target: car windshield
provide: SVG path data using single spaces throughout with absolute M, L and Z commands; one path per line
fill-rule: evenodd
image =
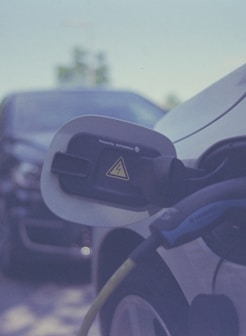
M 12 133 L 22 133 L 31 131 L 36 132 L 51 130 L 55 130 L 60 127 L 69 120 L 82 115 L 104 115 L 115 118 L 121 119 L 140 124 L 147 127 L 153 127 L 156 122 L 163 116 L 163 110 L 140 96 L 135 94 L 126 92 L 86 91 L 57 92 L 50 92 L 28 93 L 16 95 L 10 108 L 12 112 L 11 118 L 9 120 Z

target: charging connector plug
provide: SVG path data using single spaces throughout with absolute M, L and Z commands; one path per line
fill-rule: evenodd
M 166 248 L 172 248 L 189 242 L 203 235 L 213 229 L 219 223 L 221 218 L 225 215 L 226 211 L 233 209 L 246 209 L 246 178 L 244 177 L 225 181 L 209 186 L 198 191 L 176 204 L 174 207 L 167 209 L 167 211 L 150 225 L 151 232 L 158 235 L 162 242 L 161 244 Z

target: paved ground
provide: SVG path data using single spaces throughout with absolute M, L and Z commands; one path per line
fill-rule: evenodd
M 13 278 L 7 277 L 0 273 L 0 336 L 72 336 L 77 334 L 83 318 L 93 299 L 93 293 L 91 285 L 83 279 L 77 274 L 68 276 L 67 269 L 51 271 L 43 269 L 31 275 L 24 275 Z M 99 336 L 96 323 L 95 323 L 89 334 L 91 336 Z

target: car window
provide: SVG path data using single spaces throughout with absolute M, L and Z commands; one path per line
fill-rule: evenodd
M 65 122 L 81 115 L 92 115 L 90 114 L 104 115 L 129 121 L 141 124 L 147 127 L 153 127 L 156 122 L 163 116 L 164 111 L 155 105 L 140 96 L 131 93 L 93 92 L 55 92 L 49 92 L 17 95 L 11 105 L 11 125 L 14 133 L 21 133 L 32 130 L 33 131 L 54 130 L 62 126 Z

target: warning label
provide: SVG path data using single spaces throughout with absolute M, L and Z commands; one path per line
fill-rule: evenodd
M 107 170 L 106 176 L 110 177 L 115 178 L 126 180 L 128 181 L 129 180 L 129 176 L 126 167 L 123 157 L 120 157 L 111 167 L 108 171 Z

